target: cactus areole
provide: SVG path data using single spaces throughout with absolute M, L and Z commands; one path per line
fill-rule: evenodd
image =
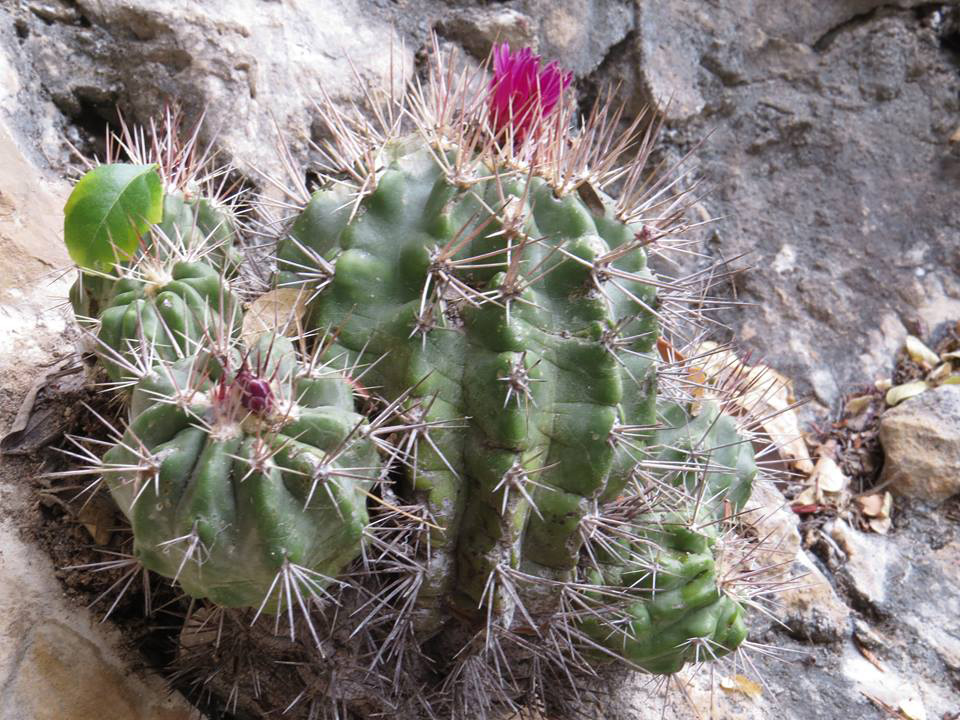
M 365 669 L 358 682 L 386 702 L 377 712 L 392 717 L 488 717 L 516 702 L 543 703 L 544 677 L 577 677 L 616 660 L 641 673 L 667 674 L 735 652 L 747 637 L 744 615 L 748 593 L 737 580 L 735 519 L 749 499 L 757 468 L 745 423 L 694 386 L 689 367 L 665 351 L 691 283 L 655 275 L 647 260 L 683 228 L 686 195 L 668 174 L 643 172 L 654 134 L 639 118 L 621 134 L 621 113 L 604 103 L 575 131 L 569 72 L 502 44 L 493 51 L 491 80 L 448 72 L 436 57 L 427 80 L 378 110 L 375 121 L 343 114 L 329 101 L 318 107 L 332 141 L 324 148 L 326 184 L 311 194 L 293 187 L 290 200 L 300 205 L 276 245 L 276 286 L 303 290 L 295 344 L 275 333 L 241 341 L 223 254 L 176 266 L 160 292 L 148 292 L 141 277 L 98 275 L 96 287 L 103 361 L 113 377 L 127 380 L 130 424 L 98 468 L 133 528 L 135 553 L 145 567 L 175 581 L 193 599 L 283 620 L 301 660 L 322 675 L 333 649 Z M 357 709 L 344 685 L 306 679 L 303 696 Z M 154 349 L 124 363 L 138 343 Z M 393 678 L 374 693 L 376 678 Z

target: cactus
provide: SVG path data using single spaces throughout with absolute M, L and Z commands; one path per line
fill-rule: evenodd
M 457 592 L 464 610 L 480 605 L 488 576 L 500 562 L 525 573 L 570 579 L 579 557 L 578 523 L 597 496 L 615 496 L 627 482 L 630 463 L 617 459 L 614 425 L 654 425 L 654 364 L 650 355 L 657 338 L 651 275 L 634 229 L 614 218 L 611 210 L 598 217 L 574 194 L 559 199 L 544 179 L 497 178 L 457 187 L 418 140 L 399 141 L 383 150 L 389 161 L 374 190 L 364 198 L 351 221 L 349 205 L 337 190 L 317 192 L 277 253 L 279 267 L 305 267 L 315 258 L 332 268 L 328 283 L 311 301 L 308 328 L 335 329 L 337 341 L 327 352 L 349 364 L 370 363 L 384 355 L 367 379 L 390 402 L 403 395 L 420 422 L 434 424 L 418 444 L 417 462 L 406 480 L 442 530 L 434 532 L 433 547 L 454 552 L 458 578 L 442 576 L 421 592 L 426 596 Z M 608 289 L 598 278 L 607 268 L 624 277 Z M 300 278 L 290 272 L 280 275 L 282 284 L 296 284 Z
M 64 229 L 67 246 L 81 273 L 70 292 L 71 305 L 79 319 L 96 320 L 115 294 L 116 281 L 140 276 L 135 267 L 147 257 L 152 273 L 183 258 L 203 258 L 227 278 L 234 276 L 242 258 L 236 245 L 238 238 L 237 194 L 231 195 L 224 180 L 230 168 L 215 169 L 208 155 L 197 156 L 196 147 L 200 123 L 186 141 L 181 140 L 181 117 L 178 110 L 167 108 L 160 128 L 153 126 L 152 142 L 148 145 L 144 136 L 123 124 L 121 135 L 107 135 L 106 163 L 93 168 L 78 183 L 66 204 Z M 117 162 L 124 154 L 130 162 Z
M 228 278 L 235 265 L 233 220 L 169 179 L 152 237 L 127 259 L 84 273 L 95 281 L 74 294 L 77 315 L 96 310 L 103 364 L 113 379 L 129 386 L 130 422 L 103 460 L 80 472 L 100 472 L 134 530 L 133 562 L 170 579 L 242 628 L 265 612 L 290 625 L 282 663 L 297 669 L 266 688 L 239 669 L 252 656 L 278 652 L 274 635 L 255 626 L 234 634 L 241 662 L 215 668 L 203 681 L 227 682 L 224 693 L 263 692 L 272 704 L 315 719 L 326 705 L 394 717 L 492 717 L 500 707 L 547 702 L 543 677 L 583 678 L 612 660 L 660 676 L 737 651 L 746 639 L 745 610 L 754 601 L 736 588 L 732 522 L 745 507 L 757 472 L 747 420 L 726 413 L 726 402 L 705 397 L 695 371 L 673 347 L 678 309 L 696 283 L 660 277 L 647 266 L 652 252 L 684 229 L 685 195 L 668 175 L 643 176 L 656 128 L 641 129 L 642 116 L 619 136 L 620 113 L 601 103 L 578 132 L 571 131 L 572 104 L 563 98 L 571 77 L 528 52 L 513 54 L 504 46 L 495 50 L 490 90 L 477 94 L 477 81 L 432 64 L 430 82 L 375 113 L 379 126 L 320 104 L 330 137 L 324 187 L 307 195 L 299 179 L 290 196 L 302 206 L 286 227 L 276 249 L 276 285 L 302 289 L 302 309 L 282 330 L 298 333 L 298 350 L 280 334 L 265 334 L 248 349 L 239 341 L 240 310 Z M 223 660 L 220 645 L 186 663 L 198 673 Z M 627 150 L 637 155 L 625 168 L 617 163 Z M 296 635 L 305 625 L 312 644 Z
M 362 436 L 363 418 L 353 412 L 352 391 L 342 376 L 319 373 L 299 364 L 289 339 L 264 334 L 236 368 L 223 369 L 214 358 L 201 354 L 155 368 L 142 377 L 132 393 L 129 429 L 104 457 L 103 472 L 113 497 L 130 522 L 134 535 L 134 553 L 145 568 L 178 581 L 186 593 L 228 607 L 256 607 L 277 610 L 293 584 L 300 591 L 317 597 L 360 551 L 360 542 L 367 519 L 365 492 L 377 476 L 378 462 L 372 441 Z
M 677 287 L 654 276 L 647 267 L 647 246 L 670 229 L 671 217 L 647 220 L 649 209 L 637 210 L 633 175 L 620 202 L 604 194 L 600 179 L 575 165 L 579 152 L 588 157 L 593 148 L 580 146 L 563 155 L 566 142 L 596 142 L 610 130 L 598 122 L 576 140 L 565 135 L 565 122 L 545 123 L 553 103 L 546 97 L 513 104 L 494 80 L 492 131 L 481 140 L 469 132 L 484 118 L 423 115 L 417 135 L 388 137 L 368 153 L 379 163 L 359 188 L 337 182 L 314 193 L 278 248 L 279 284 L 304 287 L 309 296 L 307 327 L 336 337 L 327 354 L 348 365 L 370 364 L 368 380 L 387 403 L 402 402 L 410 429 L 399 445 L 415 448 L 415 462 L 404 466 L 404 491 L 424 507 L 439 528 L 432 532 L 432 554 L 418 588 L 417 607 L 433 621 L 413 623 L 423 638 L 443 626 L 438 598 L 450 598 L 456 618 L 486 619 L 486 633 L 546 624 L 563 610 L 565 592 L 583 578 L 619 588 L 630 600 L 610 602 L 606 591 L 587 593 L 596 608 L 566 614 L 592 640 L 647 672 L 673 673 L 686 662 L 729 654 L 744 640 L 743 608 L 719 586 L 714 563 L 722 507 L 742 508 L 756 473 L 751 448 L 732 419 L 707 404 L 694 419 L 681 402 L 657 402 L 659 286 L 675 297 Z M 588 530 L 624 495 L 644 495 L 654 467 L 685 467 L 672 481 L 676 492 L 667 509 L 653 507 L 621 524 L 614 542 Z M 589 549 L 624 542 L 628 549 L 601 558 Z M 563 84 L 548 67 L 542 86 L 558 93 Z M 353 139 L 347 123 L 332 121 L 333 136 Z M 519 107 L 513 122 L 503 122 L 503 113 Z M 526 73 L 530 57 L 515 59 Z
M 671 503 L 677 509 L 648 508 L 630 513 L 629 531 L 600 547 L 595 566 L 588 571 L 593 585 L 641 590 L 641 598 L 629 601 L 625 607 L 604 607 L 602 593 L 592 593 L 595 604 L 582 628 L 595 642 L 644 671 L 659 674 L 677 673 L 687 663 L 700 663 L 722 657 L 740 646 L 747 636 L 741 604 L 723 591 L 717 540 L 725 509 L 732 513 L 741 511 L 749 496 L 757 470 L 751 447 L 743 442 L 732 418 L 721 413 L 716 403 L 708 403 L 692 420 L 682 406 L 676 404 L 661 406 L 662 426 L 655 437 L 655 464 L 678 468 L 662 480 L 685 491 Z M 701 458 L 712 470 L 698 472 L 690 458 Z
M 137 274 L 124 267 L 119 278 L 109 284 L 109 299 L 100 311 L 97 352 L 110 378 L 115 381 L 128 381 L 159 360 L 173 360 L 194 354 L 211 334 L 216 334 L 224 328 L 227 333 L 234 334 L 239 330 L 239 302 L 219 271 L 203 261 L 173 263 L 169 270 L 163 265 L 140 264 Z

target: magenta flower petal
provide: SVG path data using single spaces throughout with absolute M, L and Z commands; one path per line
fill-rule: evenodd
M 572 73 L 564 70 L 554 61 L 541 68 L 541 57 L 528 48 L 511 53 L 508 43 L 504 43 L 494 48 L 493 55 L 494 73 L 490 89 L 490 110 L 492 123 L 497 134 L 512 134 L 515 144 L 520 144 L 535 126 L 549 116 L 559 102 L 564 91 L 572 81 Z

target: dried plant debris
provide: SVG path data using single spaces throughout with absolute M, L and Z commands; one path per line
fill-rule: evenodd
M 897 356 L 893 376 L 845 396 L 840 419 L 806 436 L 816 463 L 807 480 L 794 490 L 791 505 L 796 513 L 804 516 L 837 515 L 848 517 L 861 529 L 885 535 L 892 527 L 893 495 L 878 484 L 883 464 L 883 450 L 879 440 L 880 417 L 886 409 L 940 384 L 960 382 L 960 322 L 945 324 L 926 342 L 910 334 Z
M 945 384 L 960 384 L 960 322 L 944 328 L 932 349 L 920 339 L 912 335 L 908 335 L 904 346 L 898 355 L 890 387 L 886 391 L 885 399 L 888 406 L 894 406 L 907 399 L 934 387 Z

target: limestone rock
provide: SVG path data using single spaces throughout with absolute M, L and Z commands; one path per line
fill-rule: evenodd
M 784 623 L 796 638 L 814 642 L 836 642 L 848 633 L 850 612 L 829 581 L 801 547 L 797 516 L 789 508 L 786 499 L 774 485 L 766 480 L 755 483 L 753 495 L 744 509 L 744 521 L 758 537 L 763 538 L 765 548 L 758 559 L 758 565 L 777 569 L 773 572 L 784 585 L 784 589 L 775 596 L 777 619 Z
M 841 571 L 841 576 L 846 582 L 851 593 L 873 608 L 881 611 L 887 608 L 890 586 L 902 578 L 904 567 L 897 546 L 882 536 L 860 532 L 851 528 L 845 521 L 840 520 L 833 523 L 829 530 L 831 536 L 848 557 Z
M 880 438 L 885 454 L 884 468 L 881 481 L 889 484 L 891 490 L 900 494 L 928 501 L 940 502 L 960 492 L 960 386 L 944 385 L 916 396 L 886 411 L 881 419 Z
M 126 720 L 195 720 L 200 717 L 199 712 L 187 706 L 176 696 L 169 698 L 162 693 L 150 692 L 123 666 L 111 663 L 98 646 L 67 626 L 50 619 L 35 626 L 19 643 L 16 654 L 17 660 L 0 693 L 0 716 L 7 720 L 99 720 L 105 718 L 122 718 Z
M 889 375 L 901 328 L 921 319 L 931 327 L 960 315 L 960 210 L 951 195 L 943 191 L 942 167 L 955 165 L 957 148 L 948 144 L 960 111 L 960 81 L 949 44 L 957 8 L 906 8 L 866 1 L 761 3 L 739 0 L 711 4 L 684 0 L 640 3 L 638 85 L 662 111 L 669 98 L 667 150 L 675 162 L 709 134 L 690 162 L 692 171 L 716 188 L 702 203 L 714 221 L 708 227 L 707 248 L 716 259 L 748 254 L 747 264 L 765 270 L 742 273 L 728 293 L 741 304 L 722 315 L 748 347 L 794 381 L 798 397 L 813 397 L 826 407 L 834 405 L 848 388 Z
M 529 16 L 510 7 L 492 6 L 482 6 L 462 9 L 455 12 L 440 24 L 439 29 L 444 36 L 461 44 L 465 50 L 479 60 L 485 60 L 494 44 L 506 42 L 513 48 L 529 47 L 536 52 L 540 46 L 536 33 L 537 23 Z
M 388 17 L 360 9 L 357 3 L 317 0 L 309 2 L 267 3 L 251 0 L 223 3 L 213 0 L 185 3 L 156 3 L 145 0 L 82 0 L 76 3 L 78 22 L 63 22 L 38 7 L 20 17 L 23 28 L 20 51 L 33 59 L 32 67 L 57 105 L 69 116 L 100 115 L 99 125 L 115 117 L 115 106 L 122 107 L 132 122 L 145 122 L 156 115 L 168 100 L 184 104 L 194 119 L 206 108 L 207 140 L 215 136 L 222 152 L 248 175 L 258 177 L 255 170 L 282 176 L 277 150 L 277 123 L 286 140 L 302 148 L 312 134 L 315 115 L 312 104 L 324 89 L 334 100 L 348 102 L 356 98 L 358 77 L 378 85 L 405 82 L 413 69 L 412 48 L 403 46 Z
M 565 67 L 579 76 L 587 75 L 598 67 L 612 48 L 625 39 L 635 26 L 635 12 L 634 3 L 621 0 L 527 0 L 523 5 L 529 15 L 540 19 L 540 49 L 546 57 L 557 60 Z
M 493 42 L 510 41 L 511 47 L 528 46 L 543 54 L 548 61 L 554 60 L 581 77 L 594 72 L 606 59 L 612 48 L 625 41 L 635 28 L 635 4 L 628 0 L 520 0 L 509 4 L 481 4 L 454 9 L 446 16 L 441 15 L 437 26 L 443 35 L 462 44 L 465 49 L 480 60 L 485 58 Z

